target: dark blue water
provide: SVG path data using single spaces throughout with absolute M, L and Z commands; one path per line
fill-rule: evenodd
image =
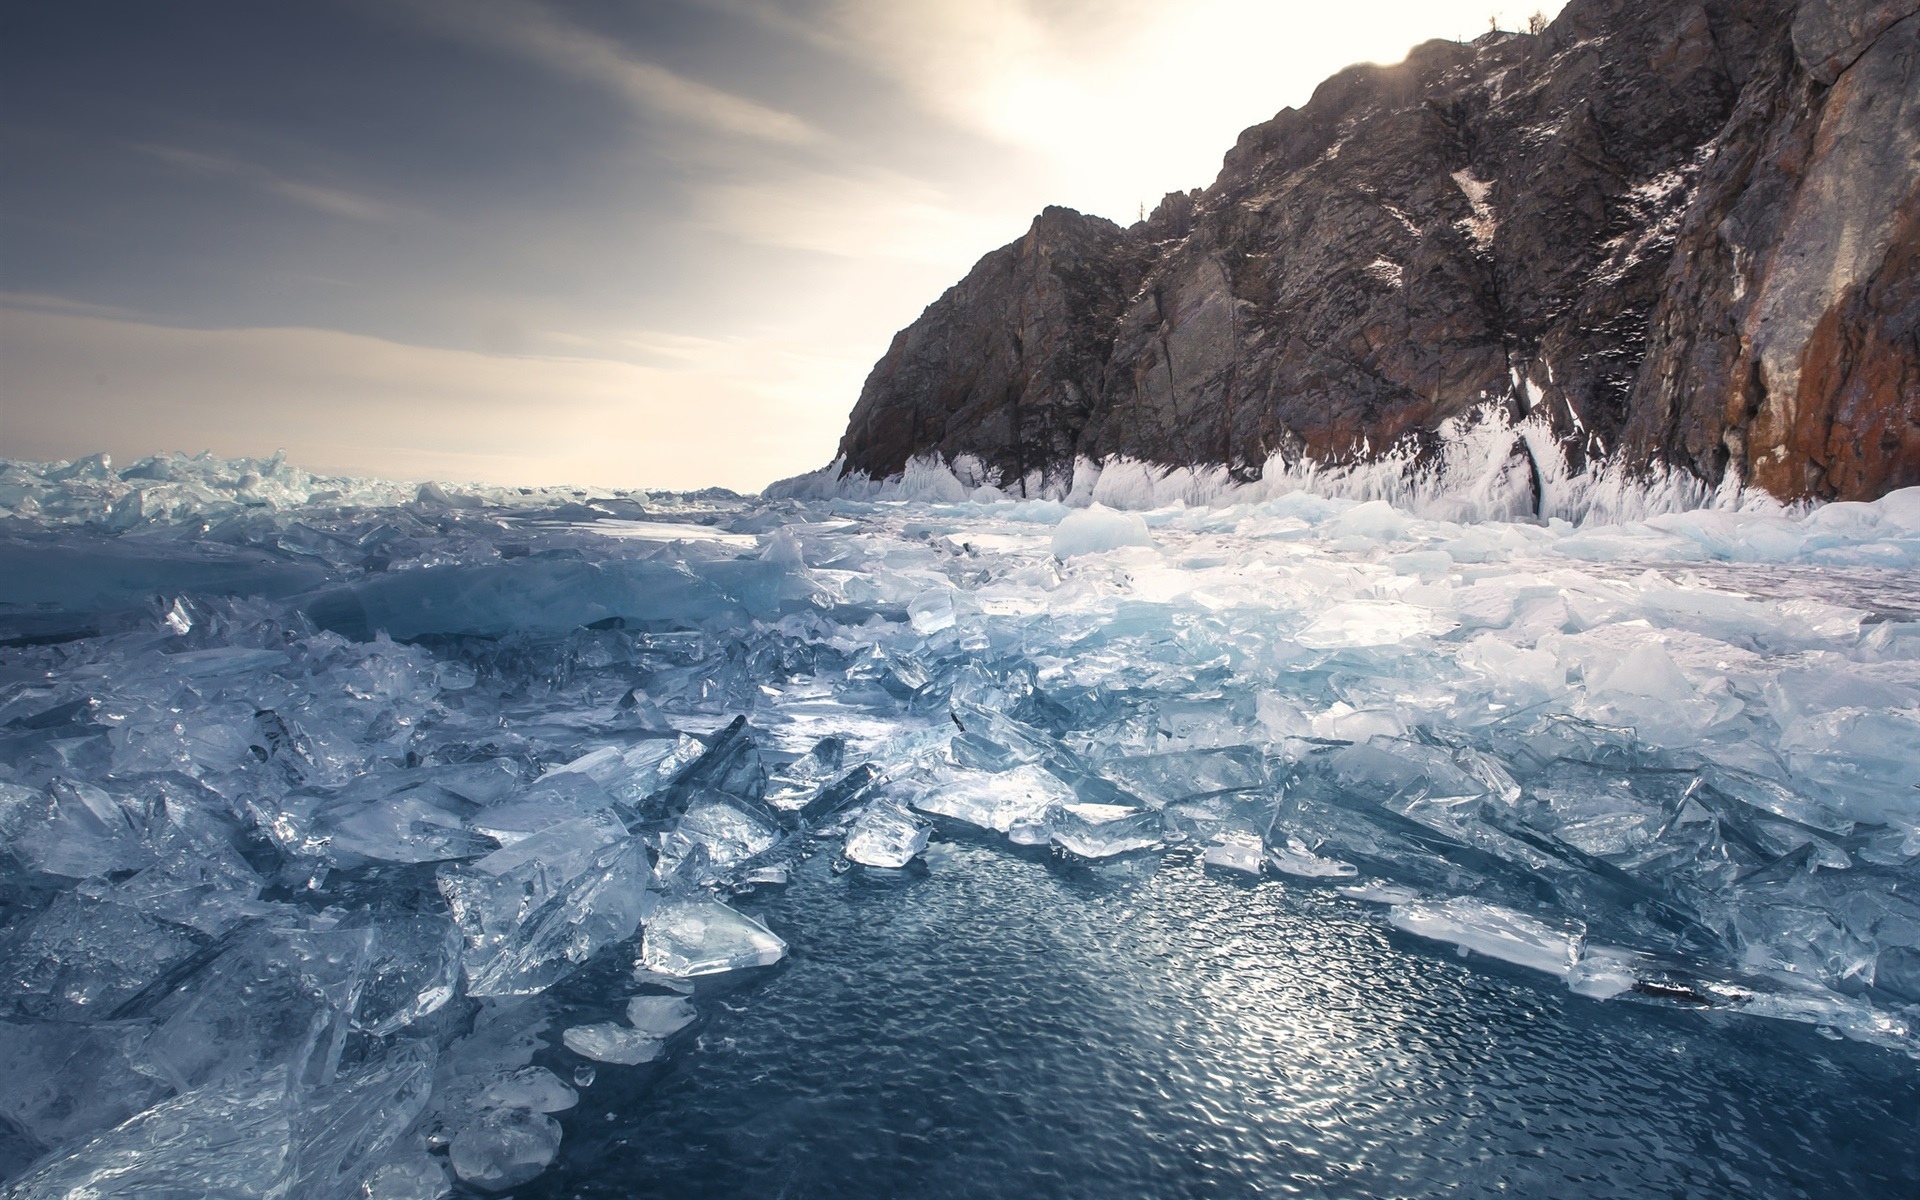
M 1271 881 L 1251 886 L 1209 874 L 1179 855 L 1088 868 L 1019 857 L 999 847 L 936 842 L 922 871 L 832 873 L 823 854 L 800 866 L 789 889 L 741 904 L 792 941 L 791 961 L 758 978 L 695 998 L 704 1016 L 658 1067 L 605 1069 L 568 1114 L 560 1161 L 519 1197 L 1479 1197 L 1920 1197 L 1920 1067 L 1902 1055 L 1825 1038 L 1807 1026 L 1575 997 L 1547 979 L 1456 955 L 1386 929 L 1373 910 L 1322 889 Z

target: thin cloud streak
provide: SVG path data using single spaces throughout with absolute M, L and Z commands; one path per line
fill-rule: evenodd
M 532 0 L 415 0 L 404 8 L 419 20 L 447 35 L 518 56 L 563 75 L 612 91 L 645 116 L 664 115 L 714 133 L 798 146 L 821 141 L 820 132 L 800 118 L 683 76 L 632 55 L 618 42 L 575 25 Z
M 267 168 L 221 155 L 165 145 L 143 143 L 132 146 L 135 151 L 195 174 L 233 179 L 300 205 L 328 215 L 376 223 L 397 223 L 411 216 L 411 210 L 348 190 L 289 178 Z

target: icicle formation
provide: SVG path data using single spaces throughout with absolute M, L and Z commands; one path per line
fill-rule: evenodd
M 1377 456 L 1332 465 L 1274 454 L 1254 482 L 1241 482 L 1222 464 L 1175 468 L 1120 457 L 1101 463 L 1078 459 L 1069 486 L 1047 490 L 1037 472 L 1025 481 L 996 481 L 977 459 L 965 455 L 950 465 L 932 458 L 914 458 L 900 476 L 877 481 L 858 474 L 841 478 L 839 461 L 820 471 L 775 484 L 766 492 L 770 497 L 952 503 L 1031 498 L 1145 511 L 1181 504 L 1189 507 L 1258 504 L 1295 492 L 1362 501 L 1379 500 L 1418 516 L 1462 522 L 1555 519 L 1581 524 L 1611 524 L 1697 509 L 1768 510 L 1782 507 L 1764 493 L 1743 488 L 1735 476 L 1713 489 L 1685 471 L 1665 467 L 1641 474 L 1597 456 L 1576 472 L 1542 413 L 1515 421 L 1507 406 L 1490 404 L 1468 416 L 1449 419 L 1437 431 L 1434 451 L 1424 453 L 1408 440 Z

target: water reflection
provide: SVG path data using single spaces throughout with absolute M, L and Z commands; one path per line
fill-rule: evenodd
M 1073 867 L 970 842 L 934 845 L 923 872 L 833 874 L 823 854 L 803 864 L 787 892 L 745 905 L 794 941 L 792 962 L 737 996 L 702 994 L 698 1043 L 652 1073 L 605 1070 L 568 1121 L 560 1164 L 529 1196 L 1018 1196 L 1745 1195 L 1911 1196 L 1920 1180 L 1920 1082 L 1905 1059 L 1773 1022 L 1730 1022 L 1616 1002 L 1602 1005 L 1498 965 L 1466 963 L 1390 932 L 1363 908 L 1317 887 L 1220 879 L 1181 855 Z

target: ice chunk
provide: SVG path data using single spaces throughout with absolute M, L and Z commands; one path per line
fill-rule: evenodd
M 295 1124 L 297 1174 L 293 1194 L 328 1198 L 360 1193 L 359 1184 L 376 1159 L 391 1146 L 424 1110 L 432 1089 L 435 1055 L 428 1042 L 402 1043 L 384 1057 L 301 1096 Z
M 603 847 L 623 840 L 627 835 L 626 825 L 610 812 L 602 811 L 579 818 L 550 824 L 538 832 L 524 835 L 473 863 L 474 869 L 500 878 L 535 870 L 555 885 L 571 878 L 585 868 Z
M 146 840 L 147 818 L 135 804 L 128 803 L 96 786 L 58 776 L 48 784 L 45 803 L 20 830 L 14 842 L 15 852 L 28 867 L 51 874 L 77 878 L 139 868 L 152 860 L 153 852 Z
M 1097 504 L 1087 508 L 1069 513 L 1056 528 L 1052 538 L 1051 549 L 1054 557 L 1062 561 L 1078 556 L 1105 552 L 1129 546 L 1152 546 L 1153 540 L 1144 519 L 1134 513 L 1117 511 Z
M 674 738 L 647 740 L 620 752 L 618 770 L 611 777 L 598 780 L 614 798 L 635 808 L 643 807 L 648 798 L 706 752 L 706 746 L 691 735 L 681 734 Z
M 366 1200 L 440 1200 L 451 1193 L 452 1186 L 440 1161 L 422 1152 L 406 1156 L 392 1158 L 374 1168 L 362 1183 L 362 1197 Z
M 1631 990 L 1638 980 L 1638 965 L 1643 957 L 1626 949 L 1589 943 L 1583 949 L 1580 957 L 1567 976 L 1568 986 L 1574 993 L 1596 999 L 1605 1000 Z
M 469 820 L 473 828 L 509 847 L 530 835 L 550 828 L 560 823 L 599 817 L 615 803 L 611 794 L 585 773 L 563 773 L 543 777 L 509 800 L 492 805 Z
M 442 916 L 420 916 L 387 921 L 377 927 L 373 955 L 363 983 L 354 1026 L 376 1036 L 390 1035 L 443 1007 L 453 997 L 458 985 L 462 959 L 462 943 L 459 928 Z
M 1345 862 L 1316 855 L 1300 838 L 1289 836 L 1283 845 L 1272 848 L 1269 853 L 1269 861 L 1281 873 L 1299 878 L 1313 879 L 1351 878 L 1358 874 L 1357 868 Z
M 908 606 L 908 615 L 912 627 L 916 633 L 925 636 L 951 628 L 957 623 L 953 589 L 941 588 L 923 593 L 913 599 Z
M 1152 807 L 1161 808 L 1167 804 L 1200 796 L 1264 788 L 1268 782 L 1264 759 L 1258 750 L 1244 745 L 1115 759 L 1103 766 L 1103 774 Z
M 528 1066 L 517 1069 L 504 1077 L 488 1084 L 479 1094 L 477 1104 L 483 1108 L 518 1107 L 549 1114 L 572 1109 L 578 1102 L 577 1093 L 544 1067 Z
M 1371 881 L 1366 884 L 1337 888 L 1338 893 L 1349 898 L 1366 902 L 1393 905 L 1404 905 L 1418 902 L 1421 894 L 1409 888 L 1377 881 Z
M 1261 872 L 1261 862 L 1264 845 L 1259 835 L 1248 831 L 1223 831 L 1213 836 L 1203 854 L 1203 860 L 1207 865 L 1258 876 Z
M 140 1070 L 138 1050 L 150 1027 L 144 1022 L 119 1022 L 84 1025 L 0 1021 L 0 1077 L 7 1081 L 0 1089 L 0 1116 L 47 1148 L 61 1146 L 118 1124 L 169 1093 L 168 1084 Z
M 652 811 L 670 813 L 682 810 L 693 797 L 703 792 L 715 792 L 759 803 L 765 795 L 768 776 L 755 741 L 742 715 L 714 735 L 705 752 L 673 778 L 669 784 L 648 799 Z
M 150 1108 L 66 1155 L 47 1161 L 11 1185 L 10 1200 L 78 1200 L 82 1197 L 273 1197 L 286 1195 L 292 1183 L 295 1151 L 292 1103 L 284 1067 L 260 1075 L 189 1091 Z
M 68 1021 L 112 1014 L 183 967 L 191 968 L 205 947 L 205 940 L 186 927 L 155 918 L 112 899 L 97 899 L 69 892 L 60 895 L 0 952 L 0 989 L 27 1015 Z
M 781 838 L 780 830 L 742 802 L 719 793 L 707 793 L 690 804 L 672 831 L 661 840 L 661 869 L 664 876 L 698 847 L 704 850 L 708 862 L 720 869 L 731 867 L 773 847 Z
M 844 854 L 850 861 L 871 867 L 896 868 L 904 866 L 923 851 L 928 843 L 930 828 L 898 804 L 882 800 L 868 807 L 856 820 L 846 840 Z
M 1420 936 L 1453 944 L 1512 964 L 1566 978 L 1578 960 L 1584 931 L 1566 928 L 1532 916 L 1469 897 L 1460 897 L 1441 902 L 1415 902 L 1393 906 L 1388 916 L 1390 925 Z
M 626 1012 L 629 1023 L 636 1029 L 652 1037 L 664 1039 L 690 1024 L 697 1018 L 697 1012 L 687 1000 L 678 996 L 638 996 L 629 1001 Z
M 560 1125 L 547 1115 L 524 1108 L 511 1107 L 484 1110 L 452 1136 L 448 1157 L 460 1180 L 489 1191 L 501 1191 L 529 1181 L 539 1175 L 556 1156 L 563 1136 Z
M 494 840 L 465 827 L 461 816 L 431 802 L 428 797 L 410 791 L 373 804 L 354 803 L 350 809 L 324 814 L 332 849 L 336 854 L 403 863 L 418 863 L 484 855 L 495 848 Z
M 1048 813 L 1052 844 L 1082 858 L 1097 859 L 1148 848 L 1158 843 L 1162 834 L 1162 822 L 1159 812 L 1118 805 L 1090 803 L 1055 805 Z
M 635 838 L 599 847 L 585 866 L 570 878 L 556 880 L 538 860 L 520 863 L 498 875 L 476 866 L 442 868 L 439 885 L 466 940 L 464 962 L 469 996 L 527 995 L 546 989 L 591 957 L 600 948 L 630 937 L 653 902 L 647 888 L 653 876 L 644 845 Z
M 863 763 L 850 770 L 844 777 L 824 788 L 797 811 L 803 821 L 820 822 L 843 809 L 860 802 L 877 786 L 881 778 L 879 773 L 871 764 Z
M 181 1091 L 275 1067 L 285 1067 L 296 1082 L 330 1080 L 343 1049 L 371 957 L 374 931 L 362 929 L 325 931 L 261 931 L 241 941 L 154 1008 L 163 1021 L 147 1043 L 153 1061 Z
M 721 903 L 708 900 L 684 899 L 666 902 L 647 920 L 640 963 L 644 968 L 677 978 L 688 978 L 774 964 L 786 953 L 786 943 L 759 923 Z
M 662 1040 L 638 1030 L 608 1022 L 567 1028 L 562 1035 L 563 1044 L 575 1053 L 599 1062 L 627 1065 L 637 1065 L 653 1061 L 663 1050 Z
M 828 737 L 820 740 L 804 755 L 769 775 L 766 801 L 772 808 L 784 811 L 797 811 L 803 808 L 840 774 L 844 766 L 845 741 L 838 737 Z
M 913 806 L 923 812 L 1006 833 L 1018 820 L 1040 818 L 1051 805 L 1075 802 L 1073 790 L 1041 766 L 1027 765 L 991 774 L 969 772 L 914 799 Z

